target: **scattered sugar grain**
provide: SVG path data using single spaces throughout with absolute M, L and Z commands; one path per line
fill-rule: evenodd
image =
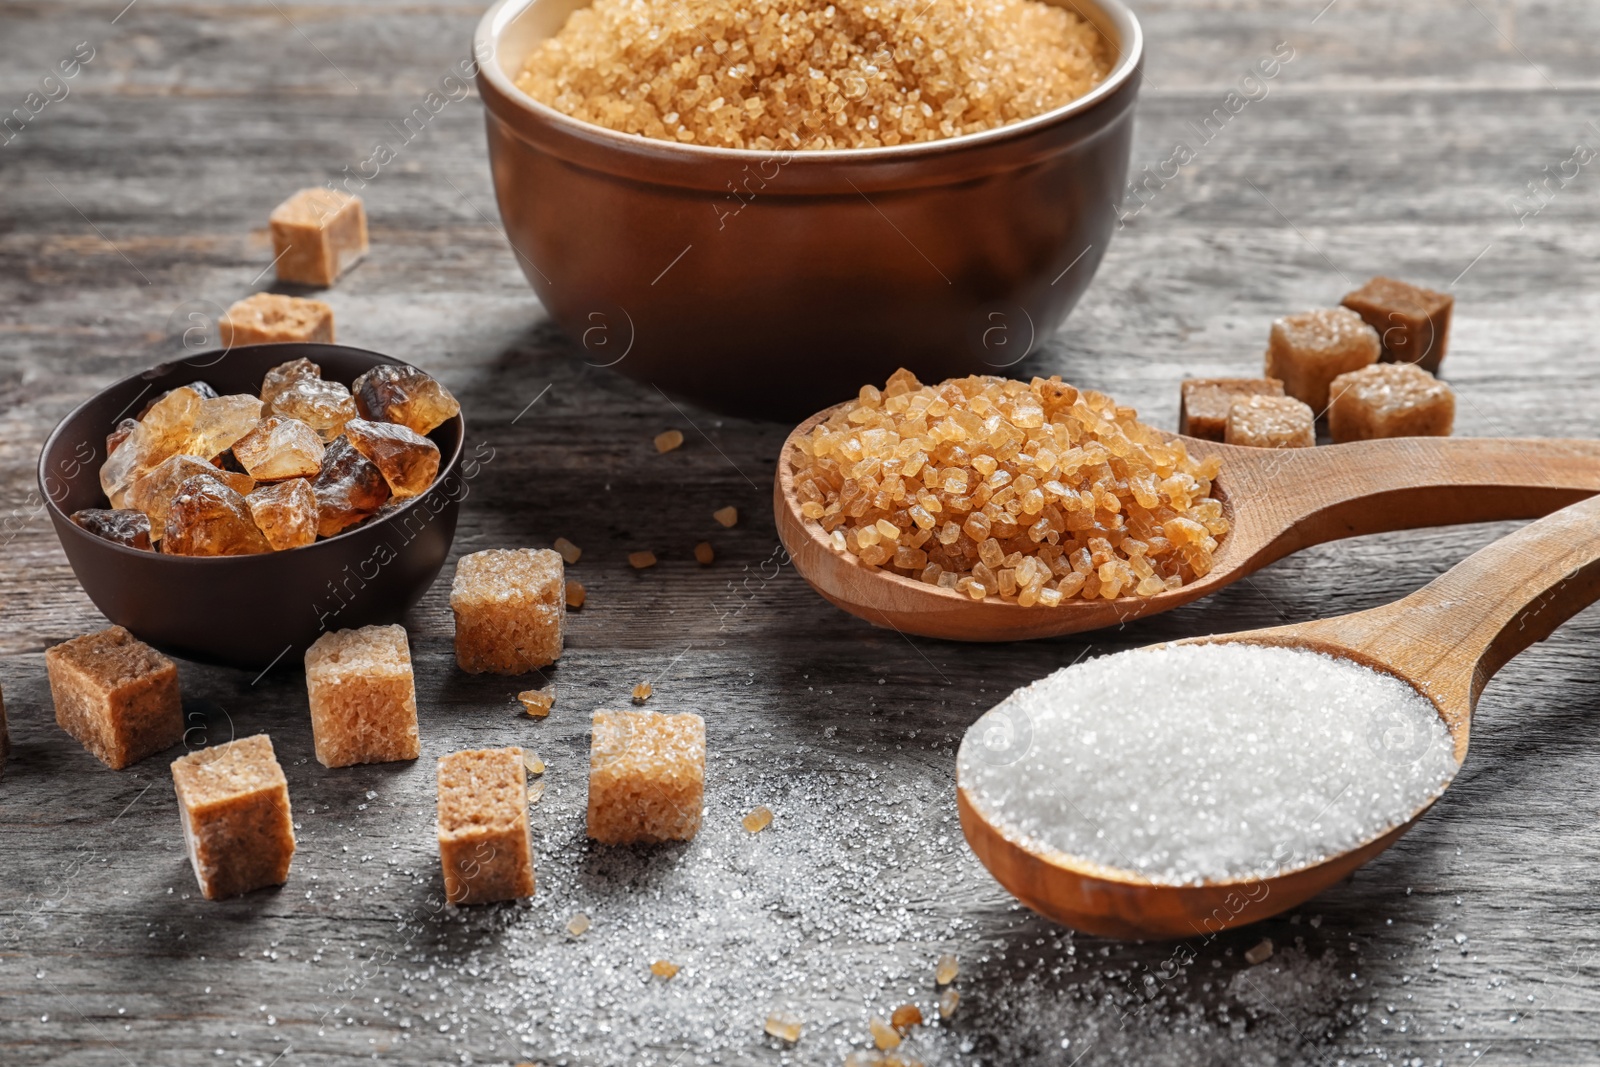
M 708 542 L 701 542 L 696 545 L 694 549 L 694 554 L 696 561 L 702 565 L 710 565 L 714 560 L 715 556 L 713 546 Z
M 658 453 L 665 453 L 676 449 L 684 443 L 684 436 L 682 432 L 676 429 L 669 429 L 657 435 L 654 439 L 654 444 Z
M 565 537 L 558 537 L 554 542 L 553 546 L 562 556 L 567 565 L 575 564 L 580 560 L 583 550 Z
M 891 1049 L 899 1045 L 901 1041 L 901 1035 L 892 1025 L 875 1016 L 869 1019 L 869 1031 L 877 1048 L 881 1050 Z
M 1027 848 L 1088 859 L 1165 884 L 1277 874 L 1344 852 L 1402 823 L 1441 792 L 1458 769 L 1450 734 L 1430 701 L 1393 676 L 1308 650 L 1229 644 L 1134 649 L 1069 667 L 1014 692 L 970 727 L 958 753 L 959 785 L 987 819 Z
M 890 1025 L 903 1036 L 913 1027 L 921 1025 L 924 1021 L 921 1010 L 916 1005 L 907 1003 L 897 1008 L 891 1015 Z
M 547 783 L 542 779 L 531 783 L 527 786 L 528 796 L 528 802 L 530 807 L 538 803 L 543 797 L 547 788 Z
M 767 805 L 758 805 L 743 817 L 741 821 L 745 830 L 751 833 L 757 833 L 770 826 L 773 820 L 773 812 Z
M 713 512 L 713 518 L 721 525 L 726 528 L 732 528 L 738 521 L 738 512 L 735 506 L 726 506 Z
M 579 937 L 586 933 L 591 927 L 591 922 L 588 916 L 582 912 L 578 912 L 571 917 L 565 927 L 567 933 L 573 937 Z
M 548 715 L 555 701 L 555 692 L 553 686 L 548 686 L 541 689 L 524 691 L 518 694 L 518 699 L 529 717 L 538 718 L 544 718 Z
M 674 977 L 680 970 L 679 966 L 665 959 L 657 959 L 651 963 L 650 968 L 652 974 L 667 981 Z
M 939 1014 L 942 1019 L 949 1019 L 956 1013 L 960 1000 L 960 995 L 958 991 L 952 988 L 947 988 L 940 995 L 938 1005 Z
M 1244 959 L 1249 965 L 1254 966 L 1261 964 L 1273 955 L 1274 947 L 1271 938 L 1266 938 L 1245 952 Z
M 645 569 L 653 566 L 657 563 L 657 558 L 652 550 L 643 550 L 629 553 L 628 562 L 635 569 Z
M 631 695 L 632 703 L 636 705 L 643 705 L 653 696 L 653 684 L 648 681 L 641 681 L 633 687 Z
M 943 954 L 937 959 L 935 975 L 936 984 L 942 986 L 948 985 L 955 980 L 959 973 L 959 963 L 957 957 L 951 954 Z
M 766 1033 L 785 1042 L 792 1044 L 799 1041 L 802 1033 L 802 1020 L 794 1013 L 782 1009 L 770 1013 L 766 1019 L 764 1028 Z
M 565 581 L 564 594 L 567 607 L 574 610 L 582 609 L 586 601 L 586 589 L 581 582 L 574 579 L 569 579 Z
M 535 776 L 542 775 L 545 771 L 546 765 L 536 753 L 530 750 L 524 750 L 523 763 L 528 773 Z

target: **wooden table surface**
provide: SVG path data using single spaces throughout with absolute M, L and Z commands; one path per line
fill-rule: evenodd
M 1189 609 L 1090 638 L 977 648 L 901 637 L 833 611 L 781 562 L 767 496 L 782 425 L 716 416 L 584 361 L 533 300 L 497 227 L 477 99 L 453 99 L 408 141 L 396 129 L 467 53 L 478 2 L 351 0 L 6 0 L 0 4 L 0 111 L 18 107 L 62 58 L 92 56 L 66 88 L 0 144 L 0 674 L 15 747 L 0 779 L 0 1061 L 8 1064 L 837 1063 L 866 1040 L 868 1018 L 909 1000 L 932 1012 L 934 958 L 951 951 L 963 961 L 955 1018 L 920 1030 L 907 1051 L 929 1063 L 1600 1063 L 1600 739 L 1600 614 L 1590 611 L 1514 662 L 1487 690 L 1459 781 L 1408 838 L 1346 883 L 1276 921 L 1176 948 L 1074 937 L 1015 906 L 968 854 L 954 821 L 953 749 L 969 722 L 1011 688 L 1082 657 L 1174 637 L 1308 619 L 1379 604 L 1413 590 L 1507 527 L 1440 528 L 1307 550 Z M 374 253 L 330 293 L 342 339 L 432 367 L 464 403 L 473 438 L 494 450 L 464 506 L 455 552 L 574 539 L 590 603 L 572 618 L 555 713 L 542 724 L 513 717 L 514 682 L 455 671 L 445 582 L 409 617 L 425 751 L 417 763 L 325 770 L 312 759 L 303 678 L 295 663 L 253 674 L 180 664 L 195 746 L 268 729 L 287 768 L 300 842 L 288 886 L 219 905 L 199 899 L 181 842 L 167 755 L 111 773 L 54 726 L 42 650 L 105 623 L 76 584 L 36 498 L 33 465 L 47 430 L 92 390 L 170 354 L 191 310 L 211 311 L 267 284 L 266 214 L 290 190 L 341 175 L 383 140 L 398 152 L 366 190 Z M 1133 164 L 1155 170 L 1281 41 L 1294 57 L 1164 185 L 1132 201 L 1093 288 L 1062 331 L 1022 368 L 1114 392 L 1158 425 L 1174 425 L 1180 377 L 1255 372 L 1272 317 L 1328 303 L 1379 271 L 1454 292 L 1458 310 L 1444 374 L 1460 395 L 1459 434 L 1593 436 L 1600 430 L 1600 162 L 1600 7 L 1583 0 L 1143 0 L 1150 51 Z M 594 849 L 582 836 L 588 715 L 649 677 L 659 709 L 702 711 L 710 738 L 707 827 L 691 846 L 651 851 Z M 443 907 L 433 832 L 433 758 L 462 746 L 533 746 L 551 766 L 533 821 L 540 887 L 531 903 L 460 910 Z M 766 1012 L 788 1005 L 806 1022 L 792 1050 L 761 1034 Z M 737 818 L 758 802 L 778 813 L 771 830 L 747 836 Z M 650 438 L 676 425 L 687 444 L 657 456 Z M 661 565 L 635 574 L 625 553 L 654 548 Z M 1242 956 L 1266 936 L 1277 952 L 1254 968 Z M 670 983 L 648 975 L 656 957 L 683 965 Z M 594 920 L 581 939 L 563 931 L 578 910 Z M 711 522 L 726 503 L 742 512 L 733 530 Z M 719 553 L 704 569 L 690 555 L 701 539 Z

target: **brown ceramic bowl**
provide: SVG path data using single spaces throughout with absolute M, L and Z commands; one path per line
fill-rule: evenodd
M 205 353 L 156 367 L 111 385 L 74 410 L 52 432 L 41 453 L 38 473 L 41 495 L 75 575 L 94 604 L 110 620 L 163 651 L 193 660 L 261 670 L 280 660 L 294 660 L 324 631 L 398 621 L 434 582 L 448 554 L 467 481 L 460 458 L 466 429 L 459 414 L 428 435 L 441 448 L 441 468 L 433 488 L 389 515 L 302 548 L 247 556 L 182 557 L 131 549 L 94 536 L 69 520 L 75 510 L 109 506 L 97 480 L 107 436 L 117 422 L 166 390 L 203 379 L 224 394 L 258 391 L 264 372 L 281 362 L 304 357 L 320 365 L 325 378 L 348 384 L 373 365 L 401 363 L 383 355 L 341 345 L 276 343 Z
M 1060 109 L 995 130 L 932 142 L 873 149 L 785 153 L 709 148 L 624 135 L 562 115 L 519 92 L 512 81 L 535 43 L 555 33 L 585 0 L 499 0 L 480 22 L 475 41 L 494 183 L 508 238 L 538 298 L 590 360 L 725 411 L 796 420 L 906 366 L 927 380 L 974 372 L 1003 373 L 1057 329 L 1086 288 L 1113 234 L 1126 177 L 1142 58 L 1141 28 L 1121 0 L 1051 0 L 1085 13 L 1111 41 L 1118 60 L 1101 86 Z

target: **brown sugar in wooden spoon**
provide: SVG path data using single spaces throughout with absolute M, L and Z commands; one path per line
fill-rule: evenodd
M 1221 540 L 1211 573 L 1178 589 L 1147 597 L 1125 596 L 1112 600 L 1067 599 L 1057 606 L 1023 606 L 991 596 L 981 600 L 867 564 L 832 547 L 820 526 L 801 515 L 793 481 L 794 441 L 837 410 L 828 408 L 799 425 L 785 442 L 775 475 L 774 510 L 779 535 L 798 571 L 827 601 L 873 624 L 911 634 L 962 641 L 1005 641 L 1056 636 L 1116 625 L 1191 603 L 1301 548 L 1346 537 L 1431 526 L 1539 517 L 1600 491 L 1600 442 L 1547 439 L 1402 438 L 1300 449 L 1264 450 L 1182 437 L 1192 456 L 1219 456 L 1223 466 L 1213 488 L 1233 529 Z
M 1376 609 L 1315 622 L 1198 639 L 1190 643 L 1238 642 L 1304 648 L 1351 660 L 1400 678 L 1432 701 L 1448 729 L 1458 765 L 1466 757 L 1472 713 L 1486 684 L 1503 665 L 1600 597 L 1600 497 L 1563 509 L 1481 550 L 1411 596 Z M 1345 852 L 1270 877 L 1209 882 L 1193 885 L 1156 884 L 1130 871 L 1117 870 L 1060 853 L 1031 852 L 983 817 L 964 782 L 958 781 L 958 808 L 963 831 L 973 851 L 1002 885 L 1039 913 L 1089 933 L 1126 938 L 1173 938 L 1202 936 L 1263 919 L 1291 908 L 1336 883 L 1399 839 L 1434 802 L 1430 800 L 1397 826 Z

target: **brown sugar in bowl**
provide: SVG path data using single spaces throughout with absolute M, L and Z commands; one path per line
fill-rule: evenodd
M 66 416 L 51 434 L 40 453 L 38 474 L 41 497 L 71 566 L 84 591 L 106 617 L 162 651 L 192 660 L 261 670 L 279 661 L 294 662 L 322 632 L 397 621 L 432 585 L 449 553 L 462 497 L 484 456 L 462 462 L 465 424 L 459 413 L 427 435 L 440 447 L 441 465 L 432 487 L 396 509 L 305 547 L 248 555 L 204 557 L 169 555 L 126 547 L 90 534 L 68 518 L 75 510 L 108 506 L 97 476 L 106 454 L 106 436 L 118 422 L 167 390 L 203 379 L 223 394 L 256 392 L 267 369 L 302 357 L 320 365 L 323 378 L 348 384 L 372 366 L 402 362 L 376 353 L 341 345 L 299 343 L 243 346 L 166 363 L 107 386 Z
M 890 147 L 786 152 L 716 148 L 627 135 L 569 117 L 525 95 L 513 82 L 536 43 L 557 33 L 582 0 L 499 0 L 479 23 L 475 40 L 493 180 L 508 239 L 537 297 L 590 361 L 730 413 L 798 419 L 905 365 L 926 381 L 973 373 L 1002 373 L 1056 330 L 1086 289 L 1114 230 L 1129 163 L 1134 105 L 1142 69 L 1142 30 L 1121 0 L 1060 1 L 1092 21 L 1110 43 L 1114 64 L 1099 85 L 1071 102 L 1033 118 L 977 133 Z

